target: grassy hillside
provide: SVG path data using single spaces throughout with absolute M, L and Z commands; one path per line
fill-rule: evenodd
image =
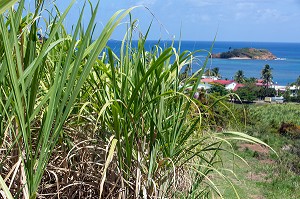
M 292 123 L 296 125 L 300 125 L 299 116 L 300 107 L 299 104 L 290 104 L 268 105 L 251 105 L 247 106 L 248 123 L 245 130 L 251 135 L 253 135 L 261 139 L 271 146 L 276 151 L 278 155 L 266 148 L 255 144 L 249 144 L 238 142 L 234 143 L 234 147 L 239 155 L 247 161 L 248 165 L 241 161 L 228 161 L 226 164 L 233 167 L 236 176 L 232 175 L 233 180 L 237 186 L 242 198 L 258 198 L 262 199 L 277 198 L 290 198 L 295 199 L 300 197 L 299 188 L 300 190 L 300 139 L 299 139 L 296 131 L 290 134 L 280 134 L 280 128 L 282 123 Z M 226 198 L 235 198 L 235 196 L 227 186 L 223 186 L 223 191 Z M 228 154 L 223 154 L 224 157 L 228 157 Z M 224 181 L 220 180 L 220 184 L 224 183 Z

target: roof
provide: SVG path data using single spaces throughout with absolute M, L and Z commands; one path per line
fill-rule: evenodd
M 210 83 L 216 81 L 216 80 L 211 79 L 213 78 L 204 78 L 200 80 L 202 81 L 200 82 L 206 83 Z
M 204 89 L 206 90 L 211 88 L 211 85 L 206 83 L 200 83 L 197 88 L 198 90 L 203 88 Z
M 266 86 L 266 84 L 264 83 L 259 83 L 261 82 L 254 84 L 257 86 Z
M 262 79 L 257 79 L 257 81 L 255 82 L 259 83 L 263 83 L 265 81 Z
M 234 91 L 238 90 L 238 88 L 244 87 L 244 84 L 241 84 L 237 83 L 233 90 Z
M 233 80 L 215 80 L 214 83 L 218 83 L 223 85 L 227 85 L 232 83 L 233 82 L 235 81 Z

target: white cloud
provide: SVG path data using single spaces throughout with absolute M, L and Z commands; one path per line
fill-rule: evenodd
M 154 5 L 157 1 L 158 0 L 141 0 L 139 1 L 135 4 L 140 5 L 149 6 L 150 7 Z
M 236 20 L 240 20 L 244 19 L 249 15 L 247 13 L 243 12 L 236 12 L 234 16 L 235 21 Z
M 187 3 L 190 3 L 194 5 L 195 6 L 201 7 L 206 6 L 214 5 L 218 5 L 222 4 L 227 3 L 227 1 L 217 0 L 187 0 Z
M 200 15 L 200 20 L 206 22 L 211 20 L 211 17 L 208 15 Z
M 241 2 L 236 4 L 238 10 L 239 9 L 243 9 L 241 10 L 248 9 L 252 9 L 257 5 L 255 3 L 251 2 Z
M 260 22 L 281 22 L 288 21 L 292 16 L 293 15 L 283 13 L 276 9 L 267 8 L 265 9 L 261 9 L 256 11 L 256 17 L 259 23 Z

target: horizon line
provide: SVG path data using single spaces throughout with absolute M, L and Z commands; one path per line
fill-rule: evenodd
M 238 41 L 222 40 L 214 40 L 216 41 L 210 40 L 183 40 L 185 39 L 179 40 L 163 39 L 146 39 L 146 41 L 167 41 L 184 42 L 237 42 L 254 43 L 285 43 L 296 44 L 300 44 L 300 41 L 294 41 L 296 42 L 288 41 Z M 117 39 L 109 39 L 109 41 L 120 41 L 120 42 L 123 40 Z M 138 41 L 138 39 L 132 39 L 132 41 Z

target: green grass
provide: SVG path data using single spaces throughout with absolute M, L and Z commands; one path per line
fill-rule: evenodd
M 297 104 L 287 103 L 289 104 L 267 104 L 259 106 L 249 106 L 248 112 L 249 118 L 249 122 L 255 124 L 255 127 L 257 127 L 256 131 L 262 132 L 268 128 L 270 127 L 269 132 L 270 130 L 275 132 L 280 127 L 281 123 L 285 122 L 288 123 L 293 123 L 299 125 L 300 125 L 299 114 L 300 116 L 300 106 Z
M 247 109 L 248 115 L 248 125 L 246 128 L 249 134 L 254 135 L 268 144 L 277 152 L 278 156 L 274 153 L 270 152 L 266 156 L 248 149 L 242 150 L 238 150 L 241 143 L 238 142 L 233 145 L 236 150 L 236 153 L 247 161 L 249 165 L 248 167 L 244 162 L 237 160 L 233 162 L 226 162 L 226 166 L 231 167 L 234 163 L 234 168 L 233 170 L 237 178 L 237 179 L 232 174 L 233 181 L 238 187 L 241 198 L 248 198 L 261 197 L 270 199 L 285 198 L 293 198 L 295 199 L 300 197 L 299 187 L 300 185 L 300 159 L 299 154 L 300 140 L 292 137 L 286 137 L 279 134 L 278 132 L 281 122 L 291 122 L 299 125 L 299 112 L 300 108 L 298 104 L 289 104 L 271 105 L 248 105 Z M 226 198 L 235 198 L 235 194 L 229 189 L 227 184 L 222 180 L 218 181 L 221 185 L 225 183 L 222 189 Z M 259 179 L 253 179 L 249 178 L 250 172 L 255 176 Z M 225 159 L 229 158 L 227 152 L 221 155 Z M 264 160 L 273 161 L 272 163 L 265 163 Z M 291 150 L 286 150 L 287 146 L 291 148 Z

